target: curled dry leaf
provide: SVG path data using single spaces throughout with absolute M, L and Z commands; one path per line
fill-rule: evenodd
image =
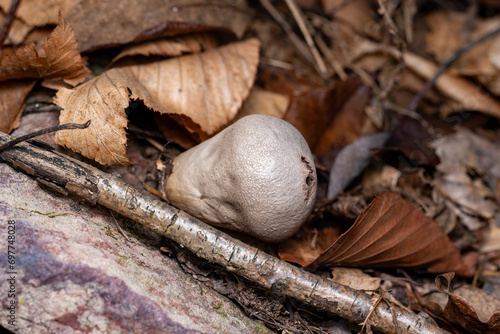
M 81 49 L 86 52 L 105 47 L 122 45 L 132 42 L 138 42 L 157 37 L 178 35 L 184 33 L 206 30 L 222 30 L 234 33 L 237 37 L 241 38 L 252 15 L 252 10 L 247 6 L 246 1 L 238 1 L 234 2 L 206 0 L 197 1 L 189 0 L 174 0 L 170 1 L 154 0 L 126 0 L 118 2 L 111 0 L 84 0 L 75 5 L 68 14 L 67 18 L 75 30 Z
M 200 52 L 203 50 L 209 50 L 216 47 L 217 44 L 214 36 L 208 33 L 194 33 L 167 39 L 162 39 L 147 41 L 126 47 L 111 61 L 114 63 L 120 59 L 127 57 L 139 55 L 146 56 L 154 56 L 171 57 L 180 56 L 183 54 Z
M 477 301 L 475 307 L 471 305 L 471 301 L 457 294 L 452 292 L 451 283 L 454 277 L 454 273 L 447 273 L 436 277 L 436 285 L 439 291 L 447 294 L 449 298 L 443 312 L 443 317 L 455 324 L 457 324 L 471 333 L 484 334 L 492 334 L 500 332 L 500 316 L 499 301 L 478 288 L 471 286 L 469 288 L 469 298 L 475 298 Z
M 56 142 L 103 164 L 110 165 L 121 165 L 130 163 L 126 153 L 126 133 L 127 121 L 124 109 L 128 106 L 130 98 L 142 100 L 149 109 L 170 115 L 175 119 L 184 122 L 185 127 L 205 138 L 213 134 L 225 125 L 234 117 L 253 84 L 258 62 L 259 42 L 254 39 L 231 44 L 203 53 L 176 58 L 148 64 L 112 69 L 89 81 L 71 90 L 64 88 L 58 92 L 56 103 L 64 109 L 61 113 L 60 123 L 77 122 L 83 123 L 90 119 L 92 122 L 89 128 L 81 131 L 60 131 L 56 136 Z
M 359 266 L 405 268 L 425 268 L 430 272 L 436 272 L 455 271 L 458 275 L 471 276 L 472 272 L 466 267 L 458 250 L 444 233 L 437 223 L 428 217 L 418 208 L 405 201 L 398 193 L 387 192 L 378 195 L 360 215 L 350 229 L 344 234 L 309 266 L 313 267 L 323 265 L 342 264 L 352 266 Z
M 0 81 L 10 80 L 8 79 L 42 78 L 51 82 L 62 81 L 73 86 L 83 81 L 90 76 L 90 72 L 86 66 L 86 62 L 81 58 L 78 46 L 72 29 L 66 21 L 60 17 L 59 23 L 50 36 L 44 43 L 42 49 L 36 49 L 34 42 L 15 50 L 9 49 L 3 51 L 0 61 Z

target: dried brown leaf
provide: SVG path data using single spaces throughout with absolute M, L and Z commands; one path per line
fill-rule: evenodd
M 331 87 L 319 87 L 310 89 L 293 96 L 284 119 L 292 124 L 299 130 L 306 140 L 314 153 L 322 154 L 336 147 L 341 147 L 358 138 L 361 134 L 364 123 L 359 121 L 360 117 L 365 121 L 364 108 L 370 95 L 370 89 L 363 85 L 359 76 L 351 76 L 345 81 L 338 81 Z
M 19 127 L 23 104 L 26 97 L 34 86 L 36 82 L 35 80 L 8 80 L 10 81 L 0 82 L 0 131 L 7 133 L 9 133 L 14 129 Z
M 199 133 L 203 139 L 214 134 L 235 117 L 244 100 L 248 95 L 253 83 L 259 59 L 259 41 L 255 39 L 250 39 L 245 41 L 233 43 L 205 52 L 147 64 L 129 66 L 130 70 L 134 73 L 137 79 L 151 95 L 153 99 L 169 113 L 182 115 L 186 117 L 184 126 L 190 131 Z
M 421 210 L 407 202 L 397 193 L 388 192 L 378 195 L 360 215 L 350 229 L 345 233 L 317 259 L 310 266 L 341 264 L 354 266 L 424 268 L 431 272 L 455 271 L 461 275 L 467 276 L 472 275 L 465 266 L 458 250 L 445 234 L 435 221 L 426 216 Z
M 113 64 L 120 59 L 127 57 L 139 55 L 146 56 L 154 56 L 171 57 L 180 56 L 183 54 L 200 52 L 203 50 L 209 50 L 214 48 L 217 46 L 216 41 L 213 35 L 206 33 L 194 33 L 173 38 L 148 41 L 128 46 L 121 51 L 112 61 Z
M 58 25 L 51 34 L 49 38 L 43 43 L 43 49 L 37 49 L 34 43 L 29 44 L 20 48 L 15 51 L 3 52 L 0 61 L 0 81 L 12 79 L 35 78 L 43 78 L 47 80 L 54 81 L 62 80 L 66 83 L 73 85 L 83 81 L 90 75 L 90 71 L 86 68 L 86 63 L 81 57 L 73 31 L 67 22 L 61 17 Z
M 104 165 L 125 165 L 131 163 L 126 153 L 126 135 L 127 121 L 125 110 L 128 106 L 130 99 L 140 99 L 147 105 L 157 110 L 162 110 L 156 106 L 149 95 L 135 79 L 134 75 L 127 69 L 112 69 L 72 90 L 64 88 L 57 93 L 56 103 L 63 108 L 60 117 L 60 123 L 84 123 L 91 119 L 91 123 L 88 128 L 78 131 L 65 130 L 57 133 L 55 139 L 57 144 L 67 147 L 87 157 L 95 160 Z
M 65 16 L 68 10 L 81 0 L 22 0 L 16 12 L 16 15 L 29 25 L 39 27 L 52 24 L 58 24 L 58 13 L 61 12 Z M 12 0 L 0 0 L 0 7 L 7 13 Z
M 454 276 L 454 273 L 447 273 L 436 277 L 436 285 L 439 291 L 446 293 L 449 297 L 443 313 L 444 318 L 454 323 L 459 325 L 470 333 L 485 334 L 492 334 L 500 332 L 500 309 L 498 308 L 500 301 L 496 300 L 480 289 L 470 286 L 468 290 L 474 290 L 469 292 L 467 299 L 451 291 L 451 282 Z M 470 303 L 473 299 L 476 301 L 474 306 Z M 467 292 L 462 289 L 462 293 Z
M 332 268 L 332 280 L 340 284 L 345 285 L 357 290 L 376 290 L 380 287 L 381 279 L 380 277 L 373 277 L 365 273 L 361 269 L 355 268 L 335 267 L 337 268 Z
M 232 119 L 247 96 L 253 83 L 258 63 L 259 43 L 255 38 L 247 41 L 233 43 L 207 52 L 141 65 L 112 69 L 72 90 L 62 88 L 57 95 L 57 104 L 63 108 L 60 123 L 73 122 L 82 123 L 92 119 L 90 127 L 81 131 L 60 131 L 56 136 L 56 142 L 80 153 L 103 164 L 123 165 L 130 163 L 126 153 L 126 134 L 127 120 L 124 110 L 132 99 L 142 100 L 148 108 L 169 115 L 203 137 L 207 137 L 220 129 Z
M 86 52 L 105 47 L 116 46 L 163 36 L 172 36 L 184 33 L 206 30 L 222 30 L 232 32 L 238 37 L 242 37 L 253 11 L 247 6 L 246 1 L 229 2 L 219 0 L 215 1 L 203 0 L 199 1 L 191 0 L 176 0 L 172 1 L 150 0 L 126 0 L 118 2 L 110 0 L 83 0 L 72 8 L 67 17 L 74 29 L 82 51 Z

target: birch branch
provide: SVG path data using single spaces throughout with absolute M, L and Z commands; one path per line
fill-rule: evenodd
M 442 329 L 426 318 L 410 312 L 396 305 L 389 306 L 385 303 L 380 303 L 375 310 L 370 295 L 332 282 L 280 260 L 240 241 L 165 203 L 153 195 L 139 191 L 118 178 L 103 172 L 91 166 L 61 154 L 43 149 L 28 143 L 21 143 L 0 153 L 0 160 L 34 177 L 42 183 L 66 195 L 71 195 L 94 204 L 102 205 L 132 219 L 178 243 L 200 257 L 217 264 L 277 294 L 293 298 L 358 324 L 363 323 L 371 311 L 369 322 L 373 329 L 387 333 L 446 333 Z M 0 145 L 13 137 L 0 132 Z

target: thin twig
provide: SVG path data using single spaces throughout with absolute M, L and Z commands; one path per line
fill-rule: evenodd
M 269 0 L 260 0 L 261 5 L 266 9 L 271 16 L 281 27 L 285 32 L 296 49 L 304 58 L 310 62 L 319 74 L 322 74 L 310 51 L 306 44 L 294 33 L 291 27 L 278 10 L 273 6 Z
M 11 3 L 9 10 L 5 18 L 3 26 L 1 31 L 0 32 L 0 57 L 3 47 L 4 43 L 9 33 L 11 27 L 14 21 L 16 12 L 20 2 L 20 0 L 13 0 Z
M 449 57 L 441 63 L 433 77 L 429 79 L 420 91 L 416 94 L 408 105 L 407 109 L 414 111 L 417 109 L 419 103 L 425 94 L 430 90 L 441 75 L 448 70 L 455 61 L 463 54 L 469 51 L 477 45 L 490 38 L 500 33 L 500 25 L 494 29 L 482 36 L 457 50 Z
M 8 149 L 17 144 L 35 137 L 54 132 L 62 130 L 81 129 L 85 129 L 90 125 L 91 121 L 90 120 L 83 124 L 68 123 L 40 130 L 11 140 L 1 145 L 0 146 L 0 152 L 4 151 L 4 150 Z
M 326 66 L 323 60 L 320 55 L 320 54 L 315 45 L 312 37 L 307 26 L 300 9 L 297 5 L 294 0 L 285 0 L 287 5 L 295 19 L 301 31 L 313 57 L 316 63 L 317 67 L 320 71 L 320 75 L 326 79 L 329 75 Z
M 336 58 L 334 57 L 332 52 L 320 36 L 315 36 L 315 41 L 318 46 L 318 47 L 327 60 L 330 64 L 341 80 L 343 81 L 347 80 L 348 77 L 342 66 Z

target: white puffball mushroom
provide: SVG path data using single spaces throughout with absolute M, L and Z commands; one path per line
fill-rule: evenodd
M 286 121 L 266 115 L 252 115 L 244 117 L 215 136 L 177 156 L 173 161 L 173 169 L 166 182 L 167 197 L 172 205 L 212 225 L 246 233 L 268 242 L 278 242 L 291 236 L 299 229 L 310 213 L 316 198 L 317 178 L 313 157 L 305 140 L 298 130 Z

